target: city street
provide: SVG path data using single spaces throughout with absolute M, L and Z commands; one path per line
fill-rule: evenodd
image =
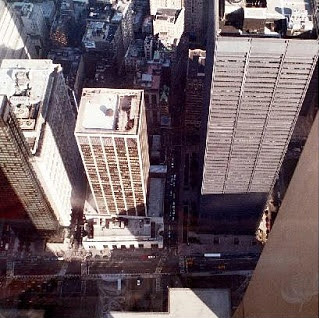
M 186 258 L 186 270 L 188 273 L 201 272 L 206 272 L 215 271 L 220 273 L 227 272 L 245 270 L 254 270 L 259 259 L 255 257 L 224 258 L 215 259 L 213 258 L 207 258 L 200 256 L 196 257 Z

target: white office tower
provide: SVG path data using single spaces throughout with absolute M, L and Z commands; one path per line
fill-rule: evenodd
M 98 216 L 115 216 L 119 215 L 136 216 L 147 216 L 146 205 L 147 188 L 149 173 L 149 159 L 147 134 L 144 99 L 144 94 L 142 90 L 113 89 L 101 88 L 97 89 L 84 89 L 82 95 L 75 133 L 78 144 L 95 203 Z
M 36 52 L 34 44 L 31 38 L 27 33 L 20 18 L 9 5 L 5 0 L 0 0 L 0 59 L 23 59 L 36 58 L 39 56 Z
M 70 103 L 63 75 L 61 66 L 55 64 L 50 60 L 3 60 L 0 69 L 0 95 L 6 96 L 9 104 L 16 117 L 25 139 L 28 144 L 30 152 L 33 156 L 31 162 L 37 178 L 61 226 L 66 226 L 70 225 L 71 203 L 71 193 L 75 195 L 81 174 L 81 162 L 74 135 L 76 116 Z
M 249 193 L 268 193 L 274 185 L 282 163 L 318 58 L 318 41 L 313 22 L 313 9 L 309 0 L 299 1 L 286 1 L 278 8 L 278 2 L 274 0 L 254 1 L 230 1 L 220 0 L 218 9 L 216 0 L 215 5 L 216 30 L 211 51 L 212 67 L 210 99 L 207 121 L 206 144 L 202 188 L 202 194 Z

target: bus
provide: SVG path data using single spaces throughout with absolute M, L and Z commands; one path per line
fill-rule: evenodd
M 208 257 L 216 258 L 220 258 L 221 257 L 221 253 L 206 253 L 205 252 L 204 257 L 210 258 Z

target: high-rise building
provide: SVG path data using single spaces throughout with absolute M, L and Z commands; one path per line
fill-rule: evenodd
M 208 43 L 206 63 L 208 67 L 208 88 L 204 116 L 203 135 L 205 135 L 205 148 L 202 187 L 201 192 L 204 198 L 213 195 L 258 193 L 267 195 L 275 183 L 314 69 L 318 58 L 318 42 L 313 19 L 314 12 L 310 0 L 285 2 L 285 8 L 277 8 L 277 1 L 229 1 L 222 0 L 211 2 L 212 10 L 209 14 L 214 16 L 211 23 L 212 34 Z
M 193 38 L 194 36 L 196 41 L 200 41 L 204 38 L 206 30 L 205 29 L 206 21 L 205 17 L 207 12 L 207 0 L 185 0 L 185 31 L 189 33 Z
M 134 216 L 146 216 L 146 199 L 149 171 L 149 161 L 147 133 L 144 98 L 143 90 L 134 90 L 102 88 L 98 89 L 84 89 L 82 95 L 75 133 L 96 207 L 98 215 L 111 216 L 121 215 Z
M 202 110 L 204 89 L 205 75 L 205 67 L 206 53 L 204 50 L 196 49 L 194 50 L 189 50 L 187 71 L 185 93 L 185 124 L 187 139 L 199 139 L 201 123 L 201 114 Z
M 38 57 L 34 44 L 30 36 L 26 32 L 24 28 L 23 24 L 21 20 L 10 6 L 5 0 L 0 0 L 0 59 L 10 59 L 15 58 L 19 59 L 36 58 Z
M 233 318 L 264 317 L 289 317 L 293 318 L 318 317 L 318 223 L 318 121 L 317 115 L 284 198 L 275 221 L 271 232 L 241 303 L 234 314 Z
M 0 150 L 1 154 L 0 159 L 0 218 L 15 221 L 29 218 L 36 228 L 41 231 L 55 231 L 58 225 L 56 217 L 49 202 L 38 178 L 33 163 L 33 158 L 28 144 L 24 136 L 20 127 L 19 122 L 6 96 L 0 94 Z
M 173 9 L 178 9 L 176 10 L 182 9 L 184 2 L 184 0 L 150 0 L 150 13 L 151 15 L 155 15 L 158 9 L 168 8 Z
M 35 4 L 27 2 L 13 2 L 11 5 L 12 8 L 22 21 L 24 31 L 30 38 L 36 50 L 38 56 L 41 57 L 44 50 L 47 44 L 49 34 L 44 15 L 40 4 Z
M 74 131 L 76 119 L 76 114 L 70 102 L 61 67 L 60 65 L 53 64 L 51 60 L 3 60 L 0 69 L 0 94 L 7 97 L 7 103 L 17 119 L 18 126 L 15 130 L 21 130 L 30 153 L 29 163 L 34 171 L 38 183 L 45 195 L 61 226 L 68 226 L 70 222 L 70 217 L 72 205 L 72 201 L 78 193 L 82 175 L 81 162 L 74 135 Z M 17 165 L 12 167 L 7 177 L 11 183 L 10 179 L 12 175 L 19 180 L 21 167 Z M 18 150 L 11 152 L 12 161 L 17 160 L 21 157 Z M 23 201 L 24 197 L 17 192 L 19 199 Z M 27 191 L 28 186 L 27 182 L 23 191 Z M 5 139 L 0 145 L 6 145 Z M 21 179 L 18 184 L 23 187 L 22 183 Z

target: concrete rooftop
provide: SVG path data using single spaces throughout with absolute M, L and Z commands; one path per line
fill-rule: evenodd
M 137 134 L 139 126 L 139 118 L 142 105 L 143 94 L 142 90 L 111 89 L 105 88 L 88 88 L 83 90 L 75 132 L 78 133 L 121 134 Z
M 169 290 L 169 311 L 160 313 L 158 312 L 110 312 L 107 316 L 107 318 L 162 318 L 229 318 L 231 314 L 230 294 L 228 289 L 199 289 L 177 288 L 173 288 Z

